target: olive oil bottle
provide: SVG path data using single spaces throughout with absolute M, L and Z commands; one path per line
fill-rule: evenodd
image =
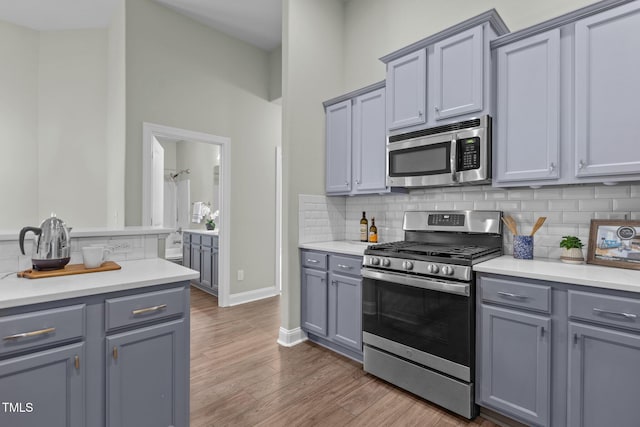
M 366 219 L 366 215 L 364 211 L 363 211 L 362 215 L 362 219 L 360 221 L 360 241 L 363 242 L 367 242 L 368 240 L 368 220 Z
M 375 217 L 372 217 L 372 224 L 369 230 L 369 242 L 372 243 L 377 243 L 378 241 L 378 237 L 377 228 L 375 224 Z

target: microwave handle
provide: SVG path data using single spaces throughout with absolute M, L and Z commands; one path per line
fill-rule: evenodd
M 454 136 L 451 142 L 450 163 L 451 176 L 452 182 L 456 183 L 458 182 L 457 165 L 457 141 Z

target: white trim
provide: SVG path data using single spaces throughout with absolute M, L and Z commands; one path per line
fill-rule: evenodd
M 244 292 L 232 294 L 229 297 L 229 305 L 232 306 L 238 305 L 262 299 L 269 298 L 275 296 L 280 295 L 280 291 L 274 287 L 268 287 Z
M 143 176 L 142 201 L 142 225 L 149 225 L 151 221 L 151 213 L 152 191 L 150 175 L 152 168 L 152 161 L 151 154 L 153 138 L 158 136 L 172 139 L 193 141 L 214 144 L 220 146 L 220 216 L 219 239 L 219 264 L 218 281 L 219 285 L 218 294 L 218 305 L 223 307 L 229 305 L 230 295 L 230 266 L 231 194 L 231 139 L 226 137 L 143 122 L 143 162 L 142 166 Z
M 285 329 L 284 327 L 280 327 L 279 332 L 279 337 L 277 341 L 279 345 L 287 347 L 292 347 L 305 341 L 308 339 L 306 334 L 300 327 L 290 330 Z
M 278 146 L 276 148 L 276 206 L 275 215 L 276 219 L 275 242 L 276 265 L 275 266 L 275 287 L 281 291 L 282 291 L 282 147 Z

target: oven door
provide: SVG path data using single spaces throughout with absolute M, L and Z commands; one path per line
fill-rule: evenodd
M 387 147 L 387 186 L 394 187 L 421 187 L 439 185 L 449 185 L 458 183 L 456 170 L 457 164 L 454 134 L 429 137 L 424 137 L 391 143 Z
M 363 340 L 366 345 L 372 346 L 447 374 L 467 382 L 471 381 L 471 368 L 473 353 L 473 300 L 470 283 L 444 281 L 425 278 L 404 274 L 385 272 L 363 267 L 362 271 L 363 279 Z

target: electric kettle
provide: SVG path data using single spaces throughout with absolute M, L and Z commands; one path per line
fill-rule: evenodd
M 70 234 L 71 228 L 66 227 L 65 223 L 52 212 L 51 217 L 44 220 L 39 227 L 24 227 L 20 232 L 19 239 L 19 243 L 22 254 L 25 255 L 24 244 L 25 234 L 30 231 L 37 236 L 34 242 L 32 253 L 32 264 L 34 269 L 39 270 L 51 270 L 63 268 L 70 260 Z

